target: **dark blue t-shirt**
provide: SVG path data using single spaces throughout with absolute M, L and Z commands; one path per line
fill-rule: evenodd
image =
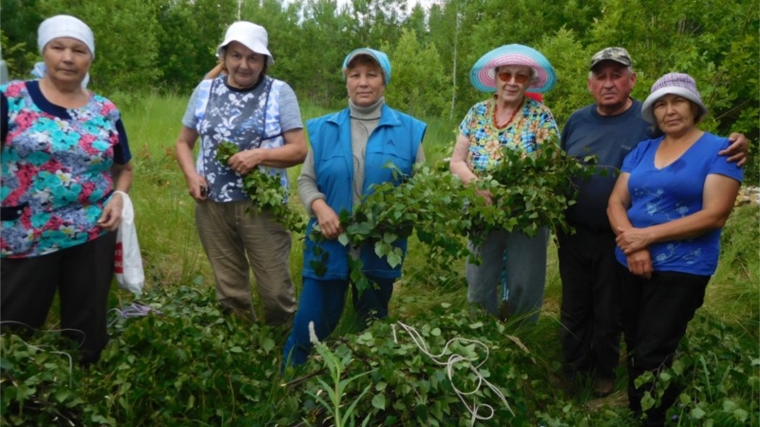
M 742 169 L 717 153 L 730 145 L 729 140 L 705 132 L 681 157 L 661 169 L 654 166 L 654 156 L 664 137 L 641 142 L 625 159 L 621 172 L 630 173 L 628 188 L 631 199 L 631 206 L 626 213 L 634 227 L 641 228 L 665 223 L 691 215 L 702 210 L 704 183 L 708 175 L 715 174 L 723 175 L 741 182 L 743 177 Z M 720 251 L 720 239 L 721 229 L 715 229 L 695 238 L 657 243 L 649 246 L 653 269 L 657 271 L 670 271 L 702 275 L 712 275 L 716 269 Z M 620 249 L 616 247 L 616 257 L 620 263 L 627 266 L 626 258 Z
M 568 154 L 580 159 L 593 154 L 598 158 L 599 169 L 608 171 L 606 176 L 596 175 L 588 180 L 575 180 L 579 192 L 577 203 L 567 210 L 567 218 L 571 225 L 579 226 L 598 231 L 611 231 L 606 212 L 608 200 L 617 178 L 617 171 L 622 164 L 625 157 L 639 142 L 652 138 L 649 125 L 641 116 L 641 103 L 634 99 L 632 106 L 622 114 L 614 116 L 603 116 L 598 113 L 596 104 L 589 105 L 574 112 L 564 126 L 561 137 L 561 146 Z

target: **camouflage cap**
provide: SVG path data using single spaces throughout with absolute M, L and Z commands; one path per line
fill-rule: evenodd
M 630 55 L 627 50 L 621 47 L 608 47 L 598 52 L 591 58 L 590 69 L 592 69 L 600 62 L 608 60 L 620 63 L 626 66 L 632 66 L 632 61 Z

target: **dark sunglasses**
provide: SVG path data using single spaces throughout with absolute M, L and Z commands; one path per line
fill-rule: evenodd
M 530 76 L 523 74 L 514 74 L 510 72 L 504 71 L 500 71 L 497 75 L 500 80 L 504 82 L 508 82 L 514 78 L 515 82 L 519 84 L 523 84 L 527 82 L 530 78 Z

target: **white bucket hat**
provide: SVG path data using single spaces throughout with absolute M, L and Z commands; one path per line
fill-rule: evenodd
M 267 64 L 271 66 L 274 62 L 273 58 L 267 47 L 268 45 L 268 36 L 266 30 L 262 26 L 246 21 L 237 21 L 229 26 L 226 32 L 224 40 L 217 48 L 217 56 L 221 58 L 223 54 L 223 49 L 231 42 L 236 41 L 242 44 L 249 49 L 258 54 L 263 54 L 267 56 Z

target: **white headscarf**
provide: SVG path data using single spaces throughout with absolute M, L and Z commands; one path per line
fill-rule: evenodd
M 38 37 L 37 41 L 40 54 L 42 54 L 46 45 L 53 39 L 61 37 L 68 37 L 76 39 L 80 41 L 86 45 L 94 60 L 95 54 L 95 46 L 93 33 L 89 27 L 82 21 L 72 16 L 66 15 L 58 15 L 42 21 L 38 29 Z M 45 75 L 46 70 L 44 62 L 38 62 L 35 66 L 31 73 L 36 77 L 41 78 Z M 89 72 L 85 77 L 82 83 L 82 87 L 86 87 L 89 81 Z

